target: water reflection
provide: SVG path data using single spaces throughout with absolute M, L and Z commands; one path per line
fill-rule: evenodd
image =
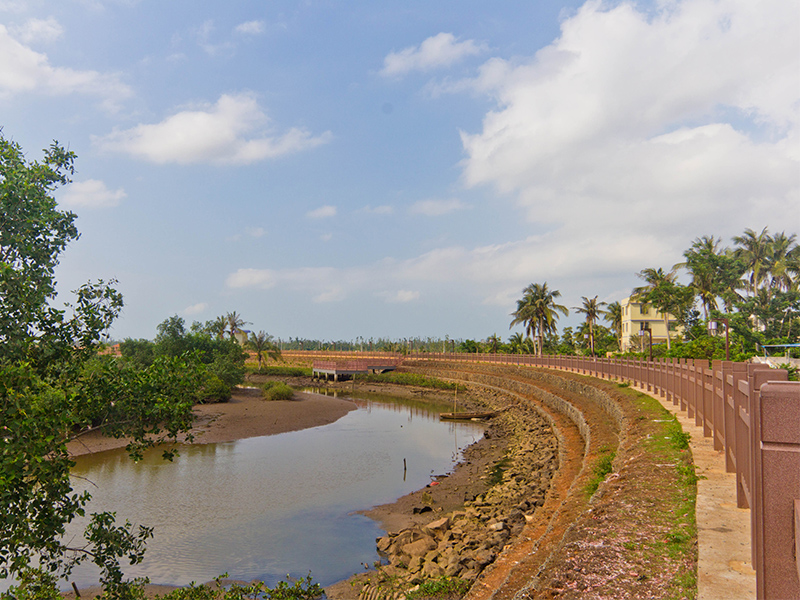
M 356 400 L 359 408 L 333 424 L 303 431 L 226 443 L 184 447 L 174 463 L 162 461 L 159 452 L 148 453 L 140 464 L 134 466 L 123 452 L 103 453 L 79 459 L 74 472 L 76 490 L 88 486 L 93 496 L 91 511 L 114 510 L 120 519 L 155 527 L 155 538 L 149 543 L 146 562 L 125 572 L 130 576 L 148 576 L 153 582 L 179 584 L 205 580 L 224 572 L 242 580 L 262 579 L 272 585 L 289 573 L 300 576 L 310 572 L 324 585 L 344 578 L 377 559 L 374 540 L 382 533 L 374 522 L 352 512 L 392 500 L 428 484 L 432 475 L 448 472 L 464 447 L 481 437 L 481 426 L 469 423 L 439 422 L 438 414 L 418 403 L 388 402 L 363 397 Z M 89 568 L 82 568 L 72 576 L 79 585 L 87 585 L 97 578 Z

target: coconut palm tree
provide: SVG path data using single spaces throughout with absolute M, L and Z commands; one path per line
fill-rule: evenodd
M 259 372 L 262 367 L 263 356 L 266 354 L 271 360 L 280 360 L 281 356 L 280 348 L 274 342 L 272 336 L 263 331 L 259 331 L 257 334 L 251 332 L 248 337 L 246 344 L 247 347 L 255 351 L 258 361 Z
M 207 322 L 207 328 L 210 333 L 214 335 L 219 339 L 223 338 L 228 326 L 228 322 L 225 316 L 218 316 L 215 320 Z
M 594 326 L 597 320 L 602 313 L 602 307 L 606 305 L 606 303 L 597 301 L 598 295 L 593 298 L 582 297 L 582 305 L 579 307 L 573 307 L 577 312 L 586 315 L 585 320 L 589 330 L 590 351 L 592 356 L 595 356 L 594 343 Z
M 646 268 L 636 275 L 645 281 L 645 285 L 633 289 L 631 296 L 638 301 L 651 304 L 662 313 L 666 332 L 667 348 L 671 349 L 669 329 L 669 316 L 671 312 L 677 313 L 680 308 L 680 300 L 678 292 L 682 286 L 676 283 L 677 275 L 675 269 L 665 273 L 662 268 Z
M 750 295 L 755 295 L 756 291 L 767 278 L 771 247 L 771 238 L 768 233 L 766 226 L 759 234 L 747 227 L 742 236 L 734 236 L 732 239 L 737 246 L 734 250 L 734 256 L 743 262 L 749 275 L 747 279 L 747 290 Z
M 622 324 L 622 307 L 618 300 L 607 305 L 606 311 L 603 311 L 604 316 L 604 320 L 608 321 L 617 338 L 618 346 L 621 352 Z
M 523 297 L 517 301 L 517 310 L 512 314 L 513 318 L 510 327 L 520 323 L 526 325 L 526 331 L 529 336 L 532 334 L 538 336 L 537 353 L 540 357 L 543 352 L 543 342 L 545 334 L 554 332 L 556 328 L 555 323 L 557 321 L 559 312 L 565 315 L 569 314 L 568 308 L 554 301 L 562 295 L 556 290 L 549 290 L 546 282 L 542 284 L 535 283 L 528 286 L 523 290 Z
M 710 312 L 717 309 L 717 297 L 723 292 L 719 275 L 720 260 L 719 245 L 720 241 L 712 236 L 703 236 L 694 240 L 691 249 L 684 252 L 685 262 L 676 264 L 672 269 L 684 268 L 688 271 L 692 279 L 690 287 L 699 299 L 703 308 L 705 318 L 707 322 Z
M 227 329 L 231 339 L 235 339 L 235 334 L 241 330 L 241 329 L 247 322 L 243 320 L 241 316 L 235 311 L 226 314 L 225 318 L 227 325 Z
M 770 284 L 770 288 L 777 291 L 789 291 L 794 283 L 792 275 L 793 261 L 796 261 L 797 250 L 798 246 L 795 242 L 797 236 L 794 234 L 787 236 L 784 232 L 780 232 L 771 238 L 769 256 L 766 262 L 771 277 Z

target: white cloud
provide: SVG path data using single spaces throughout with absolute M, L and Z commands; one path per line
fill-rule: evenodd
M 443 32 L 426 39 L 418 46 L 408 47 L 398 52 L 393 52 L 387 55 L 384 60 L 384 65 L 380 73 L 385 76 L 401 76 L 413 71 L 428 71 L 434 69 L 447 67 L 467 57 L 477 55 L 486 51 L 486 46 L 473 40 L 457 41 L 453 34 Z
M 117 206 L 127 195 L 125 191 L 121 188 L 114 190 L 110 190 L 103 181 L 91 179 L 83 181 L 74 182 L 65 187 L 59 195 L 59 201 L 66 206 L 76 208 L 103 208 Z
M 5 26 L 0 23 L 0 96 L 24 93 L 42 93 L 52 95 L 82 94 L 99 97 L 108 109 L 116 108 L 117 103 L 131 94 L 130 88 L 119 81 L 118 75 L 101 73 L 94 71 L 83 71 L 51 66 L 47 55 L 36 52 L 13 37 Z
M 785 220 L 786 208 L 800 204 L 800 150 L 798 124 L 800 101 L 800 38 L 796 34 L 800 5 L 773 0 L 756 5 L 747 1 L 688 0 L 660 4 L 660 12 L 649 16 L 638 12 L 634 4 L 624 3 L 609 9 L 605 3 L 589 2 L 563 23 L 561 36 L 526 63 L 490 59 L 473 80 L 454 83 L 450 90 L 469 89 L 493 96 L 498 106 L 485 116 L 481 133 L 461 133 L 465 151 L 464 180 L 468 186 L 487 185 L 515 199 L 531 221 L 552 229 L 557 252 L 550 254 L 571 269 L 570 261 L 593 260 L 603 271 L 613 270 L 622 251 L 638 258 L 639 267 L 664 265 L 666 243 L 675 263 L 693 238 L 704 234 L 733 235 L 748 227 Z M 573 252 L 584 245 L 586 254 Z
M 394 207 L 387 205 L 382 205 L 374 207 L 367 205 L 360 210 L 368 214 L 383 215 L 390 215 L 394 213 Z
M 337 213 L 337 207 L 329 205 L 326 205 L 310 211 L 306 213 L 306 217 L 314 219 L 321 219 L 334 217 Z
M 127 130 L 117 130 L 106 136 L 92 138 L 102 150 L 126 153 L 159 164 L 175 163 L 184 165 L 200 163 L 244 165 L 307 150 L 329 142 L 332 136 L 329 132 L 316 136 L 303 129 L 294 128 L 280 135 L 264 129 L 270 122 L 253 95 L 244 93 L 233 95 L 224 95 L 214 104 L 181 111 L 156 124 L 142 124 Z
M 13 36 L 26 44 L 39 42 L 50 43 L 62 37 L 63 33 L 63 28 L 54 17 L 50 17 L 46 19 L 30 19 L 21 26 L 11 27 L 9 29 Z
M 458 199 L 452 198 L 450 199 L 431 199 L 417 202 L 410 207 L 411 214 L 418 214 L 428 216 L 442 216 L 467 207 Z
M 254 20 L 239 24 L 235 29 L 236 32 L 241 34 L 248 35 L 258 35 L 263 33 L 265 29 L 265 25 L 263 21 L 258 20 Z
M 186 316 L 193 316 L 204 313 L 208 308 L 208 304 L 206 302 L 194 304 L 186 308 L 181 313 Z
M 395 292 L 388 292 L 380 293 L 379 296 L 383 298 L 388 303 L 395 303 L 402 304 L 412 302 L 420 298 L 420 294 L 418 291 L 404 290 L 399 290 Z

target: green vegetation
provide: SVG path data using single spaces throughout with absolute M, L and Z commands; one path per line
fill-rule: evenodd
M 155 341 L 126 339 L 119 344 L 123 362 L 141 368 L 147 368 L 159 357 L 178 358 L 187 363 L 193 363 L 205 371 L 204 381 L 192 395 L 197 402 L 207 401 L 217 402 L 230 400 L 232 388 L 244 381 L 244 362 L 247 355 L 236 340 L 213 334 L 213 321 L 203 325 L 196 323 L 187 332 L 184 320 L 177 315 L 167 319 L 158 325 Z
M 639 406 L 642 417 L 649 421 L 655 432 L 647 438 L 644 450 L 651 454 L 654 464 L 663 465 L 664 473 L 670 479 L 659 481 L 657 490 L 659 501 L 667 503 L 669 508 L 653 512 L 654 523 L 667 531 L 666 535 L 638 543 L 635 551 L 641 555 L 648 557 L 651 563 L 656 565 L 666 557 L 672 561 L 686 560 L 686 567 L 673 578 L 671 598 L 695 598 L 697 590 L 696 572 L 688 567 L 691 563 L 688 558 L 696 555 L 697 530 L 695 514 L 697 476 L 689 448 L 690 435 L 684 432 L 676 418 L 651 397 L 629 389 L 630 398 Z M 642 502 L 653 502 L 647 495 L 656 491 L 645 488 L 640 491 Z M 672 472 L 666 465 L 674 465 Z
M 272 336 L 263 331 L 256 333 L 250 333 L 246 343 L 246 347 L 256 352 L 258 363 L 258 370 L 262 370 L 264 355 L 273 360 L 280 360 L 281 356 L 280 348 L 275 344 Z
M 251 367 L 246 367 L 248 373 L 257 373 L 261 375 L 281 377 L 311 377 L 312 373 L 312 369 L 309 367 L 305 367 L 277 365 L 273 365 L 271 366 L 264 366 L 260 369 L 256 369 Z
M 258 581 L 243 585 L 236 583 L 225 585 L 221 578 L 217 578 L 214 586 L 193 584 L 189 587 L 181 588 L 162 596 L 157 597 L 162 600 L 314 600 L 324 595 L 324 589 L 317 583 L 312 583 L 311 575 L 294 581 L 280 581 L 276 587 L 270 588 L 263 583 Z
M 438 578 L 426 581 L 420 584 L 417 589 L 406 594 L 407 600 L 455 600 L 462 597 L 469 591 L 470 585 L 468 581 L 459 578 L 444 576 Z
M 608 448 L 602 448 L 600 454 L 592 468 L 592 476 L 585 488 L 585 491 L 588 496 L 592 496 L 597 490 L 599 486 L 613 470 L 613 463 L 615 456 L 615 452 Z
M 422 387 L 447 390 L 464 389 L 463 387 L 455 383 L 441 380 L 414 373 L 394 372 L 377 374 L 356 374 L 355 379 L 360 382 L 367 382 L 384 383 Z
M 561 296 L 560 292 L 556 290 L 550 290 L 546 282 L 542 284 L 534 283 L 524 288 L 522 298 L 517 301 L 517 308 L 512 314 L 513 318 L 510 327 L 519 324 L 524 324 L 527 336 L 534 338 L 538 355 L 543 355 L 544 335 L 556 332 L 557 312 L 568 316 L 569 310 L 565 306 L 557 304 L 555 300 Z
M 294 390 L 283 382 L 271 381 L 262 385 L 263 392 L 262 392 L 264 399 L 271 401 L 290 400 L 294 397 Z
M 133 598 L 134 583 L 125 581 L 118 562 L 124 557 L 134 564 L 142 560 L 146 541 L 152 532 L 145 527 L 117 525 L 113 513 L 91 513 L 83 540 L 64 540 L 65 527 L 84 511 L 90 495 L 73 493 L 69 473 L 72 463 L 66 445 L 93 429 L 115 437 L 129 436 L 128 452 L 136 459 L 144 449 L 162 442 L 173 442 L 191 428 L 194 393 L 205 384 L 208 372 L 201 361 L 165 354 L 151 356 L 144 365 L 98 355 L 101 339 L 123 307 L 122 298 L 110 282 L 88 283 L 75 291 L 75 301 L 62 309 L 55 306 L 56 286 L 54 274 L 62 250 L 78 237 L 74 213 L 59 211 L 52 193 L 72 176 L 75 155 L 55 143 L 45 152 L 43 162 L 27 162 L 20 146 L 0 136 L 0 441 L 0 578 L 13 577 L 20 583 L 2 594 L 3 598 L 57 598 L 56 581 L 78 562 L 93 562 L 100 568 L 100 581 L 110 598 Z

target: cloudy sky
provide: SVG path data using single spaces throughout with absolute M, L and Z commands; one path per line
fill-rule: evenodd
M 74 182 L 57 193 L 61 206 L 77 213 L 81 238 L 66 250 L 57 275 L 65 291 L 91 279 L 117 279 L 127 305 L 111 336 L 153 338 L 157 324 L 174 313 L 201 322 L 233 310 L 273 336 L 327 339 L 424 336 L 480 338 L 496 333 L 506 338 L 515 301 L 526 284 L 546 281 L 570 308 L 586 296 L 612 302 L 628 295 L 643 267 L 671 267 L 696 237 L 716 234 L 727 242 L 745 229 L 800 232 L 800 3 L 784 0 L 658 0 L 654 2 L 484 1 L 351 1 L 65 0 L 0 0 L 0 122 L 4 136 L 21 144 L 32 161 L 54 138 L 79 154 Z

